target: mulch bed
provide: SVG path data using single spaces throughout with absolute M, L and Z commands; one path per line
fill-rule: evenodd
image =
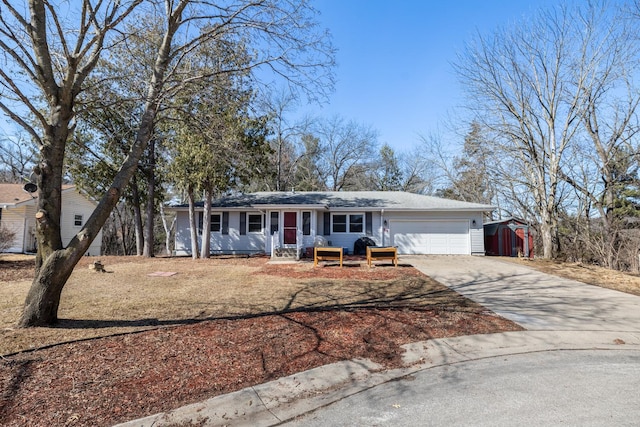
M 35 262 L 32 260 L 0 260 L 0 281 L 12 281 L 32 279 L 34 275 Z
M 405 309 L 368 309 L 303 312 L 229 320 L 219 320 L 66 344 L 4 358 L 0 362 L 0 426 L 107 426 L 164 411 L 333 362 L 355 358 L 367 358 L 391 368 L 401 366 L 401 344 L 441 337 L 519 330 L 517 325 L 478 308 L 465 308 L 463 312 L 440 309 Z

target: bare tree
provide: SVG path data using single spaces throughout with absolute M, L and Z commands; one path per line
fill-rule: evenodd
M 370 127 L 350 121 L 338 116 L 334 116 L 326 121 L 320 121 L 315 135 L 319 138 L 320 154 L 320 169 L 323 173 L 327 188 L 332 191 L 338 191 L 343 189 L 347 183 L 354 182 L 356 172 L 360 170 L 358 166 L 366 160 L 372 159 L 377 151 L 377 132 Z
M 410 163 L 412 171 L 423 174 L 428 171 L 429 175 L 429 185 L 431 188 L 431 193 L 437 193 L 442 195 L 444 189 L 453 186 L 456 178 L 455 174 L 454 165 L 455 154 L 458 144 L 445 142 L 442 136 L 432 133 L 432 134 L 420 136 L 420 144 L 412 155 L 413 158 Z
M 435 171 L 429 167 L 429 162 L 423 155 L 419 148 L 415 148 L 411 151 L 399 154 L 400 166 L 402 173 L 401 191 L 423 194 L 434 194 L 434 184 L 436 177 Z
M 492 132 L 493 151 L 499 153 L 503 171 L 511 170 L 517 173 L 511 177 L 521 182 L 532 197 L 532 209 L 538 221 L 543 257 L 554 258 L 559 252 L 558 216 L 562 199 L 562 167 L 567 149 L 574 140 L 589 104 L 588 96 L 595 82 L 595 78 L 607 59 L 606 46 L 602 45 L 600 21 L 608 16 L 606 8 L 590 3 L 582 11 L 579 6 L 573 9 L 563 6 L 541 11 L 530 20 L 510 29 L 499 31 L 489 37 L 478 35 L 459 58 L 456 70 L 470 97 L 470 104 L 477 120 Z
M 287 116 L 296 106 L 299 101 L 295 93 L 283 90 L 272 94 L 263 103 L 262 109 L 269 116 L 272 133 L 270 141 L 273 151 L 273 177 L 270 173 L 265 178 L 267 187 L 276 191 L 282 191 L 291 188 L 293 184 L 293 179 L 297 163 L 300 158 L 296 150 L 297 146 L 296 142 L 300 139 L 303 127 L 296 123 L 291 123 Z
M 126 42 L 126 34 L 119 38 L 112 30 L 119 27 L 139 7 L 153 8 L 154 3 L 144 3 L 140 0 L 93 3 L 83 0 L 78 9 L 73 2 L 52 3 L 46 0 L 30 0 L 26 8 L 8 0 L 1 0 L 3 7 L 0 17 L 0 49 L 2 53 L 0 110 L 28 133 L 37 143 L 39 154 L 38 164 L 34 169 L 38 186 L 36 274 L 26 299 L 19 325 L 25 327 L 55 323 L 62 290 L 75 265 L 84 254 L 120 198 L 153 134 L 155 119 L 162 103 L 186 83 L 204 77 L 179 75 L 180 66 L 201 42 L 231 32 L 254 46 L 256 55 L 249 67 L 265 66 L 294 86 L 316 93 L 331 86 L 331 69 L 333 52 L 325 33 L 321 32 L 312 18 L 315 12 L 306 2 L 267 0 L 256 2 L 232 1 L 218 7 L 206 1 L 166 0 L 162 8 L 146 10 L 146 14 L 155 12 L 163 25 L 163 33 L 154 49 L 154 63 L 145 83 L 146 89 L 138 130 L 127 157 L 93 213 L 79 232 L 65 248 L 62 244 L 60 229 L 61 193 L 65 149 L 74 125 L 76 101 L 100 57 L 112 43 Z
M 3 54 L 3 62 L 0 73 L 3 95 L 0 99 L 0 110 L 28 133 L 35 142 L 39 152 L 38 163 L 33 170 L 38 188 L 37 219 L 36 233 L 38 246 L 35 277 L 25 303 L 23 314 L 19 322 L 21 326 L 34 326 L 56 322 L 61 291 L 75 265 L 88 248 L 119 198 L 119 186 L 115 186 L 100 204 L 102 209 L 95 212 L 67 248 L 63 248 L 60 231 L 61 192 L 66 144 L 73 129 L 75 100 L 82 89 L 86 79 L 95 67 L 111 30 L 119 25 L 138 5 L 140 1 L 105 3 L 96 9 L 86 0 L 79 11 L 78 28 L 72 31 L 64 26 L 65 21 L 58 18 L 58 12 L 71 13 L 72 4 L 58 5 L 42 0 L 31 0 L 27 5 L 15 6 L 14 2 L 3 0 L 3 10 L 0 16 L 0 50 Z M 40 91 L 34 94 L 35 87 Z
M 628 190 L 637 185 L 637 172 L 640 165 L 639 146 L 636 139 L 639 130 L 638 109 L 640 102 L 640 92 L 633 78 L 640 61 L 640 47 L 636 35 L 637 21 L 626 19 L 624 15 L 611 15 L 610 20 L 603 22 L 601 31 L 595 34 L 600 57 L 598 70 L 592 74 L 591 84 L 584 88 L 586 105 L 582 120 L 585 138 L 572 147 L 571 161 L 565 163 L 562 170 L 564 179 L 573 186 L 582 200 L 581 204 L 587 208 L 583 219 L 585 236 L 593 238 L 585 243 L 594 253 L 598 253 L 597 262 L 609 268 L 618 268 L 630 262 L 619 259 L 626 244 L 623 240 L 631 235 L 624 229 L 629 218 L 636 215 L 636 209 L 624 209 L 625 198 L 629 198 Z M 599 223 L 596 227 L 592 227 L 591 210 L 596 215 Z M 591 8 L 584 13 L 605 14 L 603 10 Z M 586 18 L 589 22 L 595 20 Z
M 0 179 L 4 182 L 20 183 L 29 177 L 35 161 L 35 153 L 32 145 L 25 140 L 23 135 L 19 135 L 15 138 L 11 137 L 7 135 L 0 143 Z

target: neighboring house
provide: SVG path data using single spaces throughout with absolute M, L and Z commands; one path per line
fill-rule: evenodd
M 403 192 L 260 192 L 220 198 L 212 203 L 211 228 L 211 253 L 262 253 L 271 254 L 281 248 L 295 249 L 299 255 L 319 241 L 329 246 L 344 247 L 351 252 L 357 239 L 364 236 L 370 237 L 380 246 L 397 246 L 399 254 L 473 254 L 484 255 L 483 214 L 493 210 L 493 206 L 463 202 Z M 173 206 L 177 215 L 175 245 L 175 255 L 190 255 L 191 251 L 188 205 Z M 202 232 L 203 202 L 196 205 L 200 240 Z
M 522 220 L 515 218 L 509 218 L 507 219 L 484 223 L 485 247 L 487 255 L 500 256 L 508 256 L 512 257 L 519 256 L 534 258 L 534 243 L 533 234 L 529 224 Z
M 20 253 L 36 251 L 35 227 L 36 223 L 35 217 L 37 206 L 37 193 L 29 193 L 24 190 L 22 184 L 0 184 L 0 225 L 15 233 L 15 238 L 13 244 L 7 251 Z M 61 224 L 61 235 L 63 244 L 67 245 L 70 241 L 80 230 L 95 208 L 96 204 L 85 196 L 76 190 L 75 186 L 64 186 L 61 193 L 62 201 Z M 102 231 L 100 231 L 92 243 L 86 255 L 101 256 Z

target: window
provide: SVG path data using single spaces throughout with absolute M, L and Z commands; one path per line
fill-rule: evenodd
M 347 215 L 339 214 L 341 215 L 333 215 L 333 223 L 332 232 L 335 233 L 345 233 L 347 230 Z
M 311 234 L 311 212 L 302 212 L 303 234 L 307 236 Z
M 363 215 L 361 214 L 351 214 L 353 215 L 349 215 L 349 231 L 352 233 L 362 233 L 363 231 Z
M 221 214 L 212 214 L 210 220 L 210 231 L 213 232 L 220 232 L 222 228 L 222 218 Z
M 332 233 L 362 233 L 364 230 L 364 214 L 334 214 L 332 217 Z
M 81 227 L 83 223 L 83 215 L 79 214 L 75 214 L 74 217 L 74 226 L 77 227 Z
M 252 233 L 255 232 L 262 232 L 262 215 L 260 214 L 249 214 L 248 217 L 248 232 Z

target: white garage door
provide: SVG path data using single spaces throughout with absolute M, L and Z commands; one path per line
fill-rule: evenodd
M 398 247 L 399 254 L 470 254 L 470 248 L 469 225 L 468 221 L 455 221 L 435 220 L 433 221 L 392 221 L 390 229 L 392 244 Z

